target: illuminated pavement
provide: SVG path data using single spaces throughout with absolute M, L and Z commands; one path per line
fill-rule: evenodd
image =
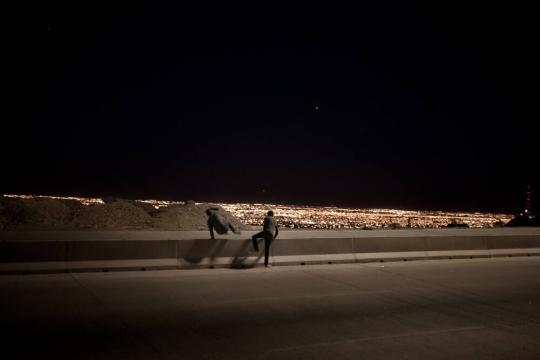
M 82 359 L 302 359 L 540 359 L 540 258 L 449 260 L 373 264 L 288 266 L 265 269 L 234 270 L 230 269 L 0 276 L 0 313 L 3 331 L 3 353 L 22 358 L 31 356 Z

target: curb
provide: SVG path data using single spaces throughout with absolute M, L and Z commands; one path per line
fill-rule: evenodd
M 187 270 L 220 268 L 247 269 L 258 267 L 263 267 L 262 257 L 244 257 L 240 260 L 226 257 L 210 258 L 202 258 L 196 263 L 191 264 L 175 259 L 110 260 L 106 261 L 56 261 L 36 262 L 0 263 L 0 275 L 22 275 L 100 272 L 175 270 Z M 366 263 L 400 262 L 405 261 L 434 260 L 469 259 L 488 258 L 540 256 L 540 248 L 527 248 L 523 249 L 495 249 L 487 251 L 481 250 L 464 250 L 421 252 L 412 251 L 345 254 L 297 255 L 271 256 L 270 263 L 274 266 L 283 266 L 306 265 Z

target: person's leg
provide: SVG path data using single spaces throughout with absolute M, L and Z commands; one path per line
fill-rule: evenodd
M 258 252 L 259 251 L 258 242 L 257 240 L 264 237 L 264 231 L 262 232 L 260 232 L 252 236 L 252 242 L 254 250 Z
M 235 234 L 240 234 L 241 232 L 234 227 L 231 223 L 228 223 L 228 226 L 231 231 Z
M 268 266 L 269 258 L 269 252 L 270 246 L 273 240 L 273 236 L 267 232 L 265 232 L 264 240 L 265 242 L 265 261 L 264 259 L 265 266 Z

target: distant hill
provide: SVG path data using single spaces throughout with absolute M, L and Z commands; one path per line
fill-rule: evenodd
M 529 216 L 523 214 L 519 214 L 508 222 L 505 226 L 508 227 L 533 227 L 540 226 L 540 220 L 537 216 L 533 217 L 529 217 Z

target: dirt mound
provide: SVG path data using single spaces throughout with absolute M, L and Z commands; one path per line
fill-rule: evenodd
M 104 229 L 113 230 L 136 229 L 143 229 L 151 227 L 152 221 L 151 215 L 141 206 L 138 206 L 129 201 L 118 200 L 100 205 L 92 205 L 83 207 L 75 216 L 73 220 L 73 225 L 75 228 L 88 229 Z
M 53 229 L 62 229 L 69 228 L 74 216 L 83 206 L 79 202 L 70 200 L 56 200 L 43 198 L 33 199 L 12 199 L 0 198 L 0 229 L 8 230 L 13 229 L 29 230 L 36 229 L 42 229 L 46 230 Z
M 40 198 L 36 199 L 22 199 L 0 198 L 0 230 L 57 230 L 80 229 L 126 230 L 130 229 L 181 230 L 207 230 L 207 216 L 205 212 L 209 207 L 218 208 L 223 217 L 228 220 L 239 229 L 244 230 L 248 228 L 231 214 L 219 206 L 211 204 L 196 204 L 192 201 L 182 205 L 175 205 L 158 209 L 146 203 L 115 198 L 107 198 L 104 204 L 99 204 L 84 206 L 77 201 Z
M 211 204 L 196 204 L 192 202 L 188 202 L 184 205 L 174 205 L 160 208 L 158 212 L 154 216 L 153 227 L 158 229 L 169 230 L 204 230 L 208 229 L 207 224 L 207 219 L 206 210 L 209 208 L 217 208 L 224 218 L 231 222 L 236 227 L 241 230 L 246 229 L 245 225 L 236 218 L 229 212 L 217 205 Z
M 540 220 L 538 216 L 533 217 L 529 217 L 528 215 L 523 214 L 519 214 L 509 221 L 505 226 L 508 227 L 536 227 L 540 226 Z

